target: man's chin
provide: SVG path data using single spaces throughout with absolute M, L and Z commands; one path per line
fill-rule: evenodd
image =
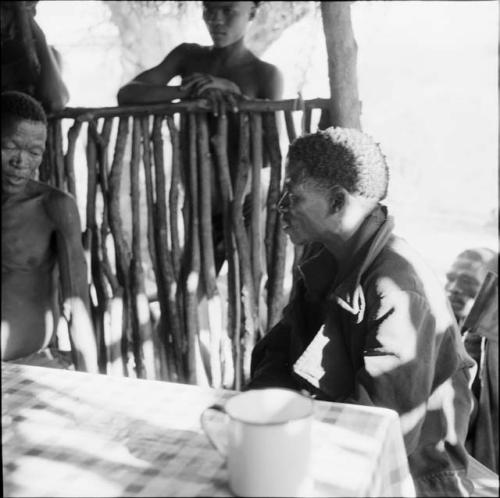
M 308 242 L 302 237 L 300 237 L 300 235 L 293 231 L 289 230 L 285 230 L 286 233 L 290 239 L 291 242 L 295 245 L 304 245 Z
M 2 193 L 5 195 L 14 195 L 22 193 L 26 187 L 26 186 L 27 181 L 22 183 L 14 185 L 8 183 L 3 185 L 2 186 Z

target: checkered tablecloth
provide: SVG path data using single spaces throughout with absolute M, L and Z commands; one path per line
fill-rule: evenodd
M 220 403 L 232 396 L 234 392 L 171 383 L 122 378 L 22 365 L 2 363 L 2 412 L 3 496 L 232 496 L 227 484 L 227 472 L 224 460 L 210 444 L 200 427 L 199 418 L 203 409 L 214 403 Z M 389 410 L 315 401 L 315 419 L 313 429 L 313 462 L 316 496 L 409 496 L 413 491 L 397 415 Z M 224 431 L 224 415 L 213 412 L 210 423 Z

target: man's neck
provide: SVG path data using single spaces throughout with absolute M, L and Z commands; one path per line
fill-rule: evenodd
M 322 241 L 323 245 L 332 253 L 339 266 L 342 266 L 352 255 L 352 242 L 357 229 L 352 230 L 348 230 L 341 232 L 343 233 L 328 236 Z M 363 220 L 361 220 L 357 228 L 361 225 Z
M 321 242 L 332 253 L 340 267 L 348 267 L 355 255 L 360 249 L 364 239 L 371 237 L 381 224 L 386 218 L 386 211 L 379 211 L 380 205 L 371 201 L 361 202 L 357 202 L 350 205 L 346 212 L 338 219 L 336 226 L 332 227 L 329 233 Z M 368 219 L 375 215 L 371 222 Z
M 334 228 L 335 230 L 327 234 L 322 242 L 325 247 L 332 253 L 340 266 L 353 256 L 352 251 L 354 250 L 355 236 L 363 223 L 369 215 L 370 211 L 357 214 L 343 219 L 342 226 Z
M 248 52 L 244 42 L 244 37 L 241 38 L 232 44 L 222 47 L 212 47 L 212 53 L 217 62 L 224 65 L 228 65 L 232 64 L 237 61 Z
M 33 191 L 33 186 L 32 184 L 33 180 L 30 180 L 23 189 L 17 192 L 6 192 L 2 190 L 1 198 L 2 206 L 6 206 L 15 204 L 24 201 L 29 198 Z

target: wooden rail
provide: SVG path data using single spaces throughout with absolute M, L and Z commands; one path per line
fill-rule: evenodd
M 208 103 L 202 100 L 158 105 L 100 108 L 68 108 L 49 117 L 48 147 L 40 171 L 40 179 L 80 197 L 86 192 L 83 244 L 88 260 L 94 324 L 98 343 L 100 369 L 106 373 L 193 383 L 200 382 L 200 358 L 204 357 L 211 386 L 239 389 L 249 376 L 251 350 L 255 343 L 279 318 L 283 304 L 286 251 L 287 245 L 276 208 L 282 185 L 284 152 L 281 147 L 301 133 L 310 131 L 312 112 L 328 108 L 328 99 L 315 99 L 307 101 L 242 101 L 237 112 L 214 115 Z M 214 230 L 221 230 L 228 270 L 217 275 L 218 255 L 213 240 Z M 79 150 L 85 151 L 86 185 L 78 185 L 78 170 L 75 163 Z M 161 318 L 155 320 L 150 304 L 157 299 Z M 263 184 L 261 174 L 265 166 L 270 167 L 269 184 Z M 201 344 L 201 321 L 208 330 L 208 340 Z M 130 199 L 123 187 L 126 172 L 129 176 Z M 200 313 L 200 302 L 205 302 L 206 313 Z M 213 226 L 217 216 L 223 226 Z M 279 133 L 282 128 L 286 131 L 286 138 Z

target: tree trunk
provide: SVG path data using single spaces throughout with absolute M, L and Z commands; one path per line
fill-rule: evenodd
M 361 103 L 358 98 L 357 71 L 357 47 L 352 28 L 350 2 L 330 1 L 321 1 L 321 8 L 323 25 L 327 50 L 331 100 L 330 115 L 327 119 L 324 115 L 319 128 L 325 127 L 327 120 L 329 125 L 338 126 L 349 128 L 361 129 L 360 117 L 361 113 Z
M 248 48 L 260 57 L 274 42 L 278 40 L 288 27 L 298 22 L 308 15 L 314 13 L 316 6 L 316 2 L 300 1 L 274 1 L 272 2 L 264 2 L 259 6 L 254 20 L 249 26 L 245 39 Z

